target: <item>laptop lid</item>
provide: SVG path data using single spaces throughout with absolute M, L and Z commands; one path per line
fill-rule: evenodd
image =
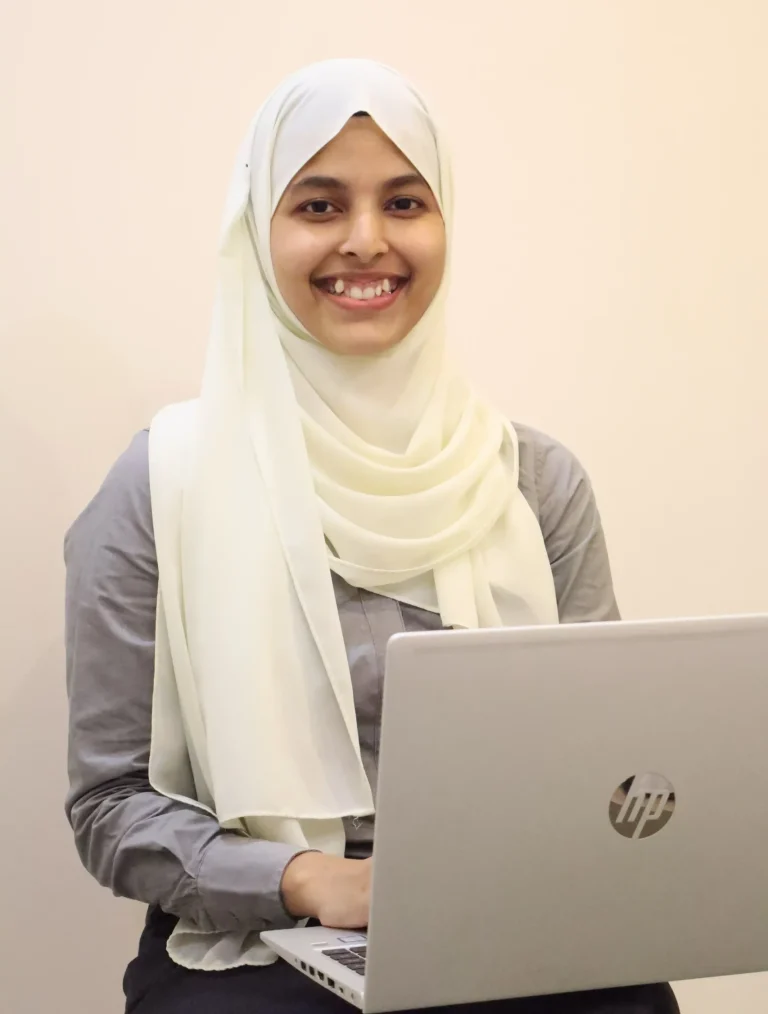
M 768 879 L 765 856 L 768 837 L 768 616 L 398 635 L 389 642 L 377 804 L 377 831 L 364 1010 L 372 1012 L 768 969 Z

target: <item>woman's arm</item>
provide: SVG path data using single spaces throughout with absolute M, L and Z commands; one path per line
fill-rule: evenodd
M 151 516 L 148 464 L 148 433 L 139 434 L 110 472 L 98 494 L 68 532 L 65 544 L 67 681 L 70 704 L 69 755 L 70 790 L 65 805 L 82 861 L 91 875 L 118 895 L 153 904 L 206 930 L 257 930 L 294 924 L 284 905 L 280 888 L 284 871 L 298 852 L 293 846 L 249 839 L 223 830 L 210 815 L 155 793 L 148 780 L 153 674 L 157 572 Z

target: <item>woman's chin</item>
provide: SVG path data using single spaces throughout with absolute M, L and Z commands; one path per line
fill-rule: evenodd
M 318 331 L 315 336 L 318 341 L 332 351 L 342 355 L 372 355 L 384 352 L 394 347 L 404 339 L 405 333 L 400 329 L 376 327 L 367 327 L 359 324 L 355 326 L 336 328 L 331 331 Z

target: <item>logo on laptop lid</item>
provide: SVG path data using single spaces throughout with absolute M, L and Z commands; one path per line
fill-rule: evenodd
M 633 776 L 622 783 L 613 794 L 609 806 L 609 818 L 614 829 L 623 836 L 632 839 L 639 839 L 649 837 L 659 832 L 667 825 L 675 810 L 675 793 L 673 785 L 664 777 L 655 773 L 646 773 Z

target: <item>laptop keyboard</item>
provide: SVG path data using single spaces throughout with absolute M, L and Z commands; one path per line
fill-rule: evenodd
M 367 952 L 367 945 L 359 945 L 346 948 L 334 948 L 321 952 L 326 956 L 355 972 L 361 975 L 365 975 L 365 968 Z

